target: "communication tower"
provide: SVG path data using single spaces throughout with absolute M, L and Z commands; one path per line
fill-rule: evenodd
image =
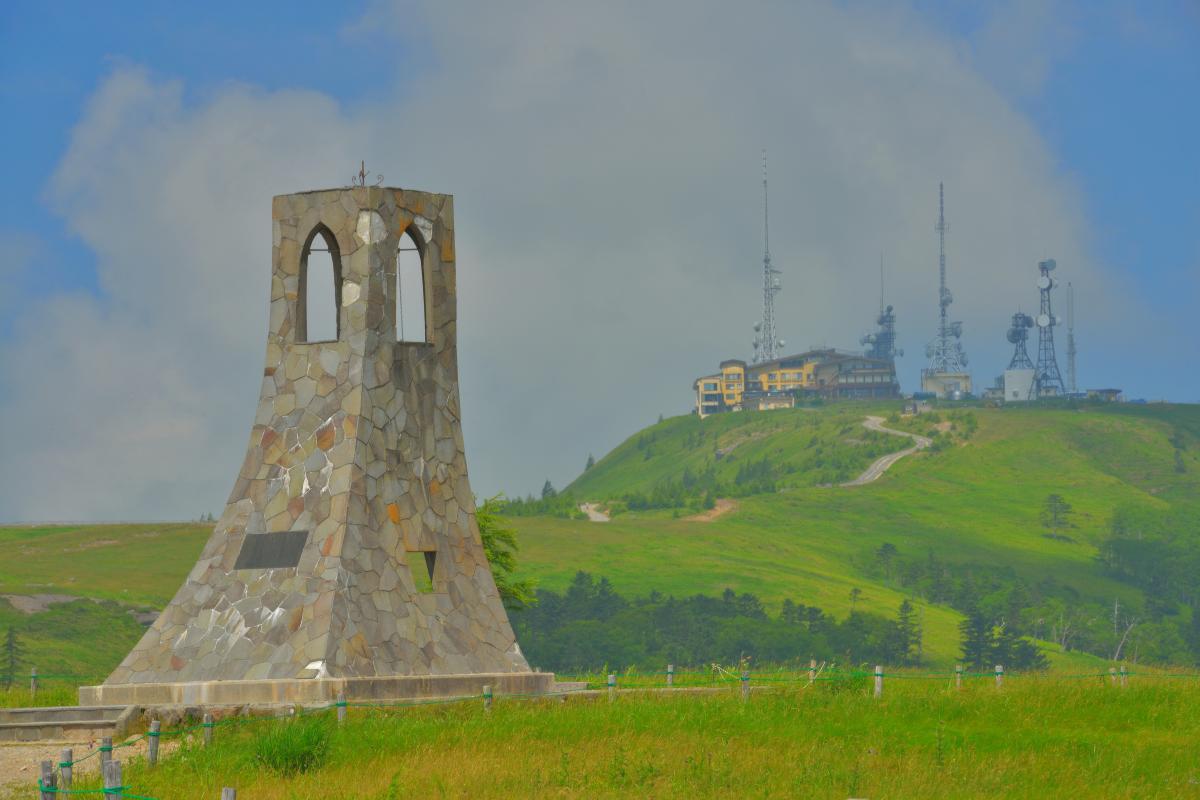
M 769 219 L 767 165 L 765 149 L 762 154 L 764 214 L 764 223 L 763 282 L 763 303 L 762 320 L 754 326 L 756 334 L 753 344 L 754 350 L 753 363 L 771 361 L 778 357 L 780 350 L 785 343 L 777 338 L 775 325 L 774 296 L 781 290 L 780 271 L 773 267 L 769 250 Z
M 1067 293 L 1067 343 L 1068 377 L 1069 390 L 1072 395 L 1077 394 L 1076 369 L 1076 348 L 1074 336 L 1074 303 L 1073 286 L 1069 281 Z
M 944 186 L 939 182 L 939 218 L 935 229 L 939 235 L 939 321 L 936 337 L 927 345 L 926 354 L 930 360 L 929 365 L 922 373 L 922 387 L 924 391 L 931 391 L 938 394 L 948 394 L 954 387 L 968 393 L 970 389 L 970 378 L 966 371 L 967 357 L 961 345 L 962 323 L 958 321 L 950 321 L 948 311 L 953 301 L 953 297 L 946 284 L 945 234 L 949 229 L 944 213 Z
M 1015 369 L 1034 369 L 1034 365 L 1027 352 L 1026 344 L 1029 330 L 1034 327 L 1035 321 L 1030 315 L 1019 312 L 1012 316 L 1011 324 L 1007 334 L 1007 340 L 1015 346 L 1013 356 L 1007 368 L 1010 370 Z
M 865 354 L 871 358 L 894 361 L 896 357 L 903 356 L 903 350 L 896 348 L 895 315 L 892 305 L 884 305 L 883 277 L 883 271 L 881 263 L 880 278 L 880 306 L 876 324 L 878 329 L 874 332 L 866 334 L 860 339 L 860 343 L 869 346 Z
M 1051 274 L 1057 266 L 1054 258 L 1039 262 L 1039 276 L 1037 283 L 1040 293 L 1040 307 L 1036 322 L 1038 329 L 1038 359 L 1035 368 L 1035 384 L 1038 397 L 1060 396 L 1066 393 L 1062 377 L 1056 359 L 1053 329 L 1063 321 L 1053 314 L 1050 293 L 1057 283 Z

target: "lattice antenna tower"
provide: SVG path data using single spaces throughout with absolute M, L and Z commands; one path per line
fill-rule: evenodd
M 939 320 L 936 338 L 926 347 L 926 353 L 930 361 L 927 373 L 961 373 L 966 371 L 967 357 L 961 345 L 962 323 L 958 321 L 949 321 L 949 307 L 953 302 L 953 296 L 947 287 L 946 274 L 945 236 L 949 229 L 944 213 L 944 185 L 939 182 L 939 218 L 935 229 L 939 235 Z
M 755 331 L 753 363 L 775 360 L 785 343 L 777 338 L 774 307 L 774 297 L 781 290 L 780 271 L 773 267 L 769 249 L 769 215 L 767 165 L 766 150 L 762 151 L 764 229 L 763 274 L 763 299 L 762 320 L 754 326 Z
M 1014 345 L 1014 353 L 1007 368 L 1011 370 L 1018 369 L 1033 369 L 1034 365 L 1027 351 L 1026 344 L 1029 330 L 1034 327 L 1035 322 L 1032 316 L 1018 312 L 1012 316 L 1010 328 L 1007 334 L 1008 341 Z
M 1074 335 L 1074 297 L 1072 285 L 1069 281 L 1067 291 L 1067 343 L 1068 377 L 1069 390 L 1071 394 L 1077 393 L 1076 370 L 1076 347 Z
M 1039 263 L 1039 276 L 1037 283 L 1040 294 L 1040 307 L 1036 322 L 1039 333 L 1038 359 L 1035 369 L 1035 385 L 1039 397 L 1058 396 L 1065 394 L 1065 387 L 1056 359 L 1053 329 L 1063 321 L 1053 314 L 1050 293 L 1057 283 L 1050 273 L 1056 269 L 1055 259 L 1048 259 Z

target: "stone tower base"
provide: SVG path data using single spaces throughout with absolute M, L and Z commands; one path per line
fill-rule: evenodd
M 348 702 L 413 700 L 478 696 L 488 684 L 495 695 L 516 694 L 544 694 L 553 690 L 554 673 L 526 672 L 348 678 L 233 680 L 161 683 L 107 684 L 79 688 L 80 705 L 96 706 L 137 705 L 142 707 L 161 705 L 230 705 L 335 702 L 339 691 L 344 691 Z

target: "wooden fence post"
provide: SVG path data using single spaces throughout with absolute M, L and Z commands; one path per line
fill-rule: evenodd
M 57 781 L 52 762 L 48 760 L 43 760 L 40 765 L 39 788 L 39 795 L 40 800 L 54 800 L 56 795 Z
M 1110 685 L 1115 686 L 1117 685 L 1117 671 L 1115 667 L 1111 667 L 1108 669 L 1110 680 Z
M 667 687 L 673 687 L 674 683 L 674 664 L 668 664 L 666 674 L 666 683 Z
M 998 689 L 1002 688 L 1003 679 L 1004 673 L 1004 669 L 1002 665 L 995 665 L 995 678 L 996 688 Z
M 73 770 L 73 748 L 66 748 L 61 751 L 60 757 L 59 772 L 61 776 L 62 788 L 66 789 L 70 789 L 72 784 Z
M 222 789 L 221 800 L 236 800 L 236 789 L 227 787 Z
M 119 800 L 123 794 L 122 785 L 122 767 L 120 761 L 110 761 L 104 766 L 103 773 L 103 787 L 106 791 L 104 793 L 105 800 Z M 110 792 L 109 789 L 115 790 Z
M 203 741 L 205 748 L 211 745 L 213 738 L 214 723 L 212 713 L 205 713 L 203 717 L 202 728 L 203 726 Z
M 99 749 L 100 753 L 99 757 L 101 765 L 101 770 L 102 774 L 106 764 L 111 763 L 113 746 L 111 737 L 103 737 L 101 740 L 101 745 Z
M 962 687 L 963 671 L 964 669 L 962 664 L 955 664 L 955 687 L 960 690 Z
M 882 665 L 876 665 L 874 673 L 874 698 L 881 698 L 883 691 L 883 678 L 884 674 Z
M 1121 688 L 1126 688 L 1127 672 L 1126 668 L 1123 663 L 1120 669 L 1120 684 Z
M 36 667 L 31 667 L 30 680 L 30 688 L 31 698 L 35 699 L 38 688 L 38 673 Z
M 491 685 L 484 685 L 482 690 L 484 710 L 485 712 L 490 713 L 492 709 L 493 699 L 493 690 Z
M 608 698 L 610 702 L 615 699 L 616 689 L 616 675 L 610 673 L 607 678 L 607 682 Z
M 741 700 L 744 702 L 748 700 L 750 695 L 750 676 L 748 670 L 741 670 Z
M 816 674 L 816 665 L 817 663 L 815 659 L 810 659 L 809 669 L 808 674 L 808 683 L 811 687 L 815 682 Z
M 336 697 L 337 718 L 338 724 L 343 724 L 345 721 L 347 713 L 347 704 L 344 690 L 339 690 Z
M 148 734 L 148 744 L 147 761 L 150 768 L 157 766 L 161 725 L 161 720 L 154 720 L 150 722 Z

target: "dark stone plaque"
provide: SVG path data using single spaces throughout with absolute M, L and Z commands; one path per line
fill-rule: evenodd
M 297 566 L 308 537 L 308 530 L 299 530 L 245 535 L 234 569 L 248 569 L 293 568 Z

